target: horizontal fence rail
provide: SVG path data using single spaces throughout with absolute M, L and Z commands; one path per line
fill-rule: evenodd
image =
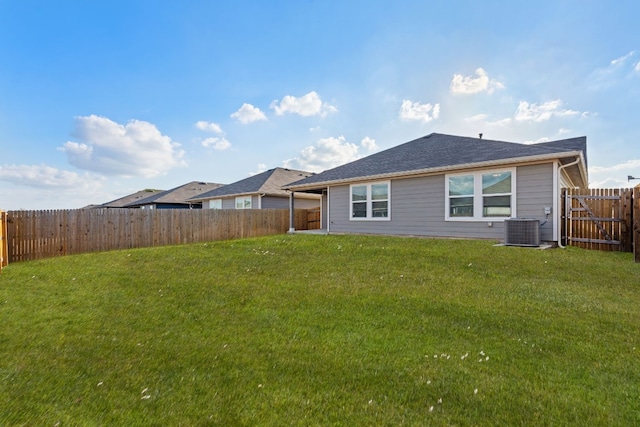
M 563 193 L 565 202 L 564 211 L 563 233 L 568 244 L 586 249 L 592 249 L 604 251 L 613 251 L 632 252 L 633 237 L 631 232 L 633 224 L 633 189 L 616 188 L 612 189 L 598 189 L 564 189 Z
M 169 245 L 183 244 L 254 237 L 286 233 L 290 225 L 288 209 L 245 210 L 175 209 L 81 209 L 77 210 L 12 211 L 6 212 L 6 238 L 8 263 L 81 253 Z M 300 209 L 295 211 L 295 229 L 307 230 L 308 210 Z

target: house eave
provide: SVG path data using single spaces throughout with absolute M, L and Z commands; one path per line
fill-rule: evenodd
M 580 174 L 586 183 L 586 176 L 584 168 L 584 157 L 581 151 L 567 151 L 569 152 L 554 153 L 531 156 L 525 156 L 505 159 L 501 159 L 479 162 L 452 165 L 430 168 L 419 169 L 408 171 L 370 175 L 323 181 L 310 184 L 284 186 L 283 189 L 294 192 L 315 190 L 321 187 L 326 187 L 330 186 L 362 181 L 401 178 L 424 175 L 430 175 L 449 172 L 458 170 L 487 168 L 501 166 L 557 160 L 562 158 L 579 156 L 581 160 L 580 165 Z

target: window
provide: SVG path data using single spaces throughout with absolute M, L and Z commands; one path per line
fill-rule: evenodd
M 222 199 L 211 199 L 213 200 L 209 200 L 209 209 L 222 209 Z
M 515 214 L 513 204 L 515 169 L 497 171 L 450 175 L 446 175 L 446 220 L 474 220 L 508 218 Z
M 252 201 L 251 196 L 244 196 L 240 197 L 236 197 L 235 202 L 236 209 L 251 209 L 252 207 Z
M 351 201 L 350 206 L 352 220 L 389 220 L 390 186 L 390 182 L 373 183 L 352 185 L 350 188 Z

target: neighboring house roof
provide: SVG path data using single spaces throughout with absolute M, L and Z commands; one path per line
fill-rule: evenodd
M 274 168 L 259 174 L 254 175 L 242 180 L 212 190 L 191 198 L 190 201 L 198 201 L 226 197 L 255 194 L 262 194 L 274 196 L 289 196 L 288 192 L 282 189 L 283 186 L 290 183 L 313 175 L 312 173 L 304 171 L 281 168 Z
M 192 204 L 191 198 L 206 192 L 223 186 L 225 184 L 215 183 L 210 183 L 195 181 L 193 181 L 169 190 L 160 192 L 139 200 L 137 200 L 126 205 L 126 207 L 137 207 L 145 205 L 172 204 Z
M 102 208 L 121 208 L 126 206 L 132 203 L 135 203 L 140 200 L 145 199 L 155 194 L 161 193 L 165 190 L 150 189 L 146 189 L 137 192 L 114 200 L 100 205 L 96 205 L 93 207 Z
M 521 163 L 526 161 L 560 159 L 563 165 L 575 160 L 578 155 L 581 159 L 581 165 L 576 166 L 570 175 L 574 181 L 587 187 L 586 156 L 586 137 L 581 137 L 530 145 L 516 143 L 433 133 L 428 135 L 383 151 L 289 184 L 285 188 L 290 190 L 301 191 L 316 189 L 322 185 L 335 184 L 357 180 L 391 178 L 419 174 L 442 172 L 471 167 L 485 167 Z

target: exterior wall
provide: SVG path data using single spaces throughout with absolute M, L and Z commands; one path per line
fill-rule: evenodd
M 500 220 L 466 221 L 445 221 L 445 174 L 440 175 L 392 180 L 390 194 L 391 203 L 390 220 L 351 221 L 349 217 L 350 189 L 348 185 L 331 186 L 328 199 L 329 229 L 331 233 L 356 233 L 406 235 L 441 237 L 494 239 L 502 241 L 504 237 L 504 223 Z M 544 219 L 544 206 L 553 206 L 553 166 L 548 164 L 518 167 L 516 173 L 516 217 Z M 541 240 L 553 240 L 552 225 L 553 215 L 550 215 L 548 223 L 542 228 Z
M 261 200 L 261 209 L 288 209 L 290 201 L 288 197 L 284 197 L 264 196 Z M 254 209 L 257 209 L 259 205 L 254 201 L 252 201 L 252 205 Z M 299 200 L 295 200 L 296 208 L 301 207 L 297 204 L 299 204 Z
M 525 166 L 517 168 L 517 217 L 539 219 L 541 224 L 545 221 L 544 207 L 552 208 L 554 205 L 553 194 L 553 163 L 548 164 L 529 166 Z M 540 236 L 542 241 L 553 241 L 553 221 L 557 216 L 553 212 L 546 218 L 548 221 L 541 228 Z
M 289 209 L 290 202 L 289 197 L 264 196 L 262 199 L 262 209 Z M 296 209 L 307 209 L 316 208 L 320 206 L 320 199 L 312 199 L 297 197 L 295 195 L 294 204 Z
M 262 209 L 289 209 L 289 198 L 287 197 L 265 196 L 261 198 L 257 195 L 252 195 L 252 209 L 258 209 L 260 205 Z M 295 207 L 301 209 L 306 209 L 315 208 L 320 206 L 320 199 L 311 199 L 295 198 Z M 232 197 L 222 198 L 222 209 L 235 209 L 235 204 L 236 196 Z M 203 203 L 208 207 L 208 200 Z

